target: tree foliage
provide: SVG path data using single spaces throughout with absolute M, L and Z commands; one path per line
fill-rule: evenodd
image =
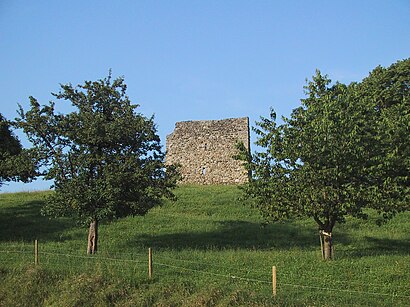
M 374 152 L 373 165 L 369 172 L 370 188 L 372 192 L 372 207 L 378 210 L 386 220 L 398 212 L 409 210 L 410 206 L 410 59 L 396 62 L 387 69 L 379 66 L 372 71 L 370 75 L 357 85 L 357 100 L 371 111 L 372 117 L 368 125 L 374 139 L 372 150 Z
M 289 118 L 282 117 L 283 123 L 279 124 L 275 112 L 271 110 L 270 118 L 262 118 L 254 130 L 258 137 L 256 144 L 264 149 L 248 158 L 246 165 L 252 175 L 250 182 L 243 188 L 254 206 L 258 207 L 267 220 L 280 220 L 304 217 L 314 218 L 321 232 L 331 236 L 335 223 L 343 223 L 348 215 L 360 218 L 367 218 L 364 208 L 375 208 L 386 218 L 390 218 L 396 213 L 409 209 L 409 183 L 410 173 L 409 156 L 410 144 L 409 140 L 410 106 L 409 92 L 410 76 L 409 59 L 397 63 L 388 68 L 377 67 L 369 76 L 360 83 L 353 83 L 347 86 L 340 83 L 331 84 L 331 79 L 317 71 L 305 88 L 307 97 L 301 100 L 301 106 L 293 110 Z
M 75 87 L 70 84 L 62 85 L 59 93 L 53 95 L 60 101 L 69 101 L 75 111 L 65 114 L 58 113 L 54 101 L 41 107 L 35 98 L 30 97 L 31 108 L 26 113 L 20 106 L 20 117 L 18 123 L 33 144 L 42 163 L 45 178 L 54 180 L 55 193 L 51 194 L 42 212 L 53 216 L 74 215 L 81 223 L 88 224 L 104 220 L 111 220 L 131 215 L 144 215 L 148 210 L 162 202 L 163 197 L 174 198 L 172 191 L 175 186 L 178 174 L 174 166 L 164 166 L 164 158 L 153 117 L 148 118 L 136 112 L 138 105 L 132 105 L 126 93 L 126 85 L 123 78 L 112 80 L 111 73 L 107 78 L 93 82 L 89 81 Z
M 33 179 L 36 175 L 36 165 L 34 157 L 31 154 L 31 150 L 23 149 L 21 144 L 17 137 L 11 132 L 11 123 L 8 121 L 0 114 L 0 188 L 5 181 L 20 181 L 27 182 Z

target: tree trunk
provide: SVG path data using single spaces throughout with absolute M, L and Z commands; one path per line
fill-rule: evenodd
M 321 254 L 323 260 L 324 258 L 324 252 L 323 239 L 322 230 L 320 230 L 319 233 L 320 242 L 321 250 Z
M 89 228 L 88 241 L 87 254 L 94 254 L 97 252 L 98 232 L 98 222 L 99 221 L 95 220 L 91 222 Z
M 321 231 L 320 233 L 321 237 L 321 243 L 323 242 L 322 254 L 322 258 L 325 260 L 329 260 L 333 259 L 333 250 L 332 233 L 330 232 Z

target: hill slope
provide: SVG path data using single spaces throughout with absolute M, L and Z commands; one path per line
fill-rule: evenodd
M 181 186 L 176 191 L 179 200 L 151 210 L 145 217 L 130 217 L 112 223 L 102 224 L 100 230 L 100 251 L 96 257 L 85 256 L 87 230 L 77 226 L 69 219 L 50 220 L 39 213 L 46 193 L 30 193 L 0 194 L 0 305 L 57 305 L 61 306 L 84 305 L 173 305 L 198 306 L 227 305 L 259 305 L 264 306 L 288 304 L 309 305 L 404 305 L 410 298 L 410 239 L 410 213 L 402 214 L 380 228 L 374 224 L 375 216 L 367 221 L 348 220 L 347 224 L 335 227 L 336 260 L 331 262 L 320 261 L 320 249 L 316 225 L 309 220 L 279 224 L 264 225 L 258 213 L 242 204 L 239 189 L 231 186 Z M 277 266 L 278 294 L 275 299 L 271 294 L 271 267 Z M 153 250 L 153 279 L 147 278 L 147 251 L 150 246 Z M 39 240 L 40 265 L 34 266 L 33 242 Z

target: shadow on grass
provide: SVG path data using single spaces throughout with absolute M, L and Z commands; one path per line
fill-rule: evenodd
M 363 239 L 363 247 L 359 246 L 353 249 L 340 250 L 340 255 L 346 257 L 355 258 L 370 256 L 395 255 L 410 255 L 410 240 L 402 240 L 383 238 L 377 238 L 365 236 Z
M 308 249 L 315 248 L 320 249 L 320 244 L 318 234 L 315 228 L 309 227 L 302 227 L 294 223 L 274 224 L 263 226 L 261 224 L 243 221 L 232 221 L 219 222 L 219 225 L 215 231 L 205 232 L 196 232 L 176 233 L 152 235 L 138 235 L 126 244 L 134 244 L 141 245 L 145 247 L 151 247 L 178 250 L 187 249 L 225 249 L 229 248 L 238 249 L 256 249 L 260 250 L 269 249 L 276 249 L 286 250 L 294 248 Z M 338 240 L 348 240 L 343 234 L 339 234 Z
M 0 241 L 6 242 L 15 241 L 21 241 L 25 242 L 32 241 L 36 239 L 43 241 L 63 241 L 61 234 L 66 230 L 74 227 L 74 222 L 66 218 L 54 219 L 49 219 L 48 217 L 42 216 L 40 212 L 41 208 L 44 204 L 44 201 L 28 201 L 17 207 L 7 208 L 0 208 Z M 64 236 L 64 240 L 68 240 L 72 238 Z
M 262 227 L 261 224 L 243 221 L 231 221 L 220 222 L 216 230 L 208 232 L 189 232 L 158 234 L 151 235 L 147 234 L 138 235 L 126 243 L 127 246 L 134 244 L 146 247 L 153 247 L 159 249 L 170 249 L 174 250 L 193 249 L 244 249 L 267 250 L 275 249 L 282 250 L 287 250 L 295 248 L 314 250 L 320 251 L 320 243 L 317 229 L 313 227 L 302 226 L 294 222 L 271 224 Z M 407 256 L 410 252 L 410 242 L 407 240 L 397 240 L 385 238 L 382 239 L 370 237 L 364 237 L 362 243 L 352 239 L 348 233 L 343 231 L 336 231 L 334 240 L 336 255 L 346 257 L 355 257 L 398 254 Z M 346 250 L 337 250 L 342 245 L 353 247 Z

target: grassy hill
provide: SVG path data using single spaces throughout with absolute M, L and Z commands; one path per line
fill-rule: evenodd
M 229 306 L 317 305 L 322 306 L 406 306 L 410 300 L 410 213 L 401 214 L 385 225 L 376 227 L 374 214 L 368 221 L 349 220 L 345 225 L 336 225 L 334 233 L 336 261 L 324 262 L 320 259 L 320 248 L 317 228 L 314 222 L 307 220 L 265 225 L 257 212 L 238 201 L 241 192 L 234 186 L 181 186 L 176 191 L 179 200 L 151 210 L 145 217 L 130 217 L 111 223 L 101 224 L 100 231 L 99 251 L 96 256 L 86 257 L 86 243 L 87 229 L 79 227 L 69 219 L 49 219 L 39 214 L 47 192 L 6 194 L 0 194 L 0 306 L 78 306 L 87 305 L 110 306 L 114 305 L 129 306 Z M 147 277 L 147 255 L 149 246 L 153 249 L 153 279 Z M 272 298 L 271 271 L 273 266 L 277 267 L 277 296 Z M 40 265 L 34 266 L 34 239 L 39 239 Z

